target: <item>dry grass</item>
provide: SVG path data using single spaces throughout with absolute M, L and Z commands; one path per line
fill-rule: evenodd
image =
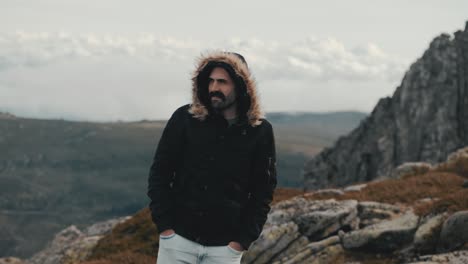
M 130 252 L 123 252 L 121 253 L 113 254 L 97 260 L 93 260 L 84 262 L 81 263 L 84 264 L 117 264 L 115 263 L 122 264 L 152 264 L 156 263 L 156 257 L 143 254 L 136 253 Z
M 122 254 L 132 259 L 140 255 L 152 256 L 156 256 L 159 244 L 159 238 L 156 226 L 152 223 L 150 212 L 148 208 L 146 208 L 141 210 L 130 219 L 114 227 L 111 233 L 100 239 L 88 260 L 106 259 L 116 254 Z
M 419 215 L 426 215 L 430 213 L 437 213 L 448 212 L 450 213 L 463 210 L 468 210 L 468 189 L 463 189 L 448 193 L 440 197 L 440 200 L 433 201 L 426 203 L 422 203 L 415 206 L 415 212 Z
M 459 175 L 463 177 L 468 178 L 468 157 L 461 156 L 453 160 L 443 163 L 439 164 L 433 171 L 451 172 Z
M 290 188 L 276 188 L 274 193 L 273 198 L 272 204 L 275 204 L 281 201 L 289 199 L 295 196 L 301 195 L 305 193 L 304 191 L 300 189 Z
M 308 199 L 320 200 L 333 198 L 338 200 L 353 199 L 361 201 L 372 201 L 395 204 L 401 204 L 415 207 L 415 212 L 419 215 L 426 215 L 431 213 L 448 212 L 453 212 L 463 210 L 468 210 L 468 189 L 462 187 L 463 181 L 468 178 L 468 156 L 461 155 L 457 158 L 440 164 L 428 172 L 417 174 L 406 175 L 400 179 L 391 179 L 370 183 L 359 192 L 348 192 L 343 195 L 321 194 L 306 195 Z M 420 200 L 429 198 L 424 203 Z
M 424 198 L 438 198 L 443 195 L 454 190 L 462 189 L 463 178 L 453 173 L 437 172 L 430 172 L 423 175 L 414 176 L 404 179 L 391 179 L 370 183 L 359 192 L 348 192 L 343 195 L 317 194 L 311 195 L 310 198 L 315 199 L 327 199 L 334 198 L 339 200 L 350 199 L 355 199 L 361 201 L 374 201 L 388 203 L 397 203 L 410 204 Z

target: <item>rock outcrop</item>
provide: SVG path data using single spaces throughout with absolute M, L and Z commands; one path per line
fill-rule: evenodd
M 400 178 L 339 188 L 311 191 L 277 203 L 272 207 L 261 235 L 243 256 L 242 263 L 256 264 L 273 263 L 279 264 L 292 263 L 359 263 L 363 260 L 373 263 L 457 263 L 464 263 L 468 250 L 468 193 L 460 184 L 468 174 L 468 146 L 450 154 L 445 162 L 432 165 L 413 163 L 402 165 L 399 171 Z M 444 189 L 449 185 L 453 186 L 449 189 Z
M 85 260 L 91 254 L 92 250 L 102 236 L 111 231 L 114 226 L 130 218 L 128 216 L 96 223 L 86 228 L 84 232 L 80 231 L 76 226 L 72 225 L 64 229 L 55 235 L 53 240 L 43 249 L 30 258 L 23 262 L 26 264 L 66 264 L 79 263 Z
M 449 253 L 443 254 L 427 255 L 416 257 L 413 262 L 408 262 L 406 263 L 415 264 L 424 264 L 422 263 L 431 264 L 448 264 L 446 263 L 461 264 L 468 263 L 468 250 L 463 250 L 465 251 L 457 251 Z
M 283 264 L 290 263 L 343 263 L 345 252 L 369 252 L 373 254 L 391 255 L 394 262 L 402 263 L 414 262 L 419 263 L 448 263 L 441 260 L 465 260 L 468 251 L 464 250 L 447 254 L 421 256 L 436 252 L 437 243 L 445 249 L 437 252 L 447 252 L 468 245 L 466 216 L 468 211 L 460 211 L 448 217 L 446 213 L 421 219 L 413 213 L 411 209 L 383 203 L 371 202 L 358 202 L 354 200 L 335 201 L 337 200 L 310 201 L 301 197 L 297 197 L 280 203 L 273 207 L 261 236 L 243 256 L 242 263 L 264 264 L 269 263 Z M 371 214 L 379 217 L 371 217 L 375 223 L 361 228 L 357 225 L 362 219 L 369 219 Z M 367 208 L 359 211 L 358 207 Z M 304 214 L 309 221 L 305 222 Z
M 364 202 L 360 203 L 355 200 L 338 201 L 334 200 L 310 200 L 300 197 L 295 198 L 281 202 L 273 207 L 261 236 L 252 246 L 243 258 L 243 263 L 312 263 L 321 259 L 329 259 L 330 263 L 347 249 L 364 248 L 371 247 L 378 252 L 385 252 L 390 249 L 396 249 L 404 243 L 411 243 L 417 227 L 418 219 L 411 211 L 403 213 L 403 209 L 393 205 L 374 202 Z M 360 218 L 365 219 L 373 218 L 381 219 L 375 224 L 359 229 Z
M 340 238 L 345 249 L 360 249 L 364 248 L 368 250 L 380 252 L 391 252 L 399 248 L 403 245 L 411 243 L 413 239 L 413 236 L 416 230 L 419 218 L 412 212 L 408 212 L 392 220 L 386 221 L 382 221 L 373 225 L 368 226 L 362 229 L 353 231 L 348 233 L 340 233 Z
M 468 211 L 462 211 L 454 214 L 447 219 L 443 224 L 442 229 L 440 234 L 439 247 L 439 251 L 446 252 L 451 251 L 455 249 L 465 245 L 465 243 L 468 243 Z
M 358 182 L 365 182 L 375 179 L 393 175 L 393 169 L 406 162 L 417 162 L 422 161 L 430 163 L 441 162 L 451 152 L 458 148 L 468 145 L 468 21 L 465 30 L 456 32 L 453 38 L 447 34 L 443 34 L 433 40 L 428 49 L 421 58 L 411 65 L 393 96 L 380 99 L 370 116 L 361 122 L 359 126 L 349 134 L 338 139 L 333 146 L 324 150 L 306 164 L 303 170 L 305 190 L 319 189 L 331 186 L 343 186 Z

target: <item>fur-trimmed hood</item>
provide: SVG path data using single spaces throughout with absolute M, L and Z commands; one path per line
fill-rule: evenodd
M 246 119 L 251 126 L 256 126 L 261 124 L 264 116 L 261 110 L 257 93 L 256 83 L 246 63 L 242 61 L 241 57 L 233 53 L 220 51 L 216 51 L 203 54 L 197 59 L 196 68 L 192 75 L 192 102 L 188 111 L 196 118 L 200 120 L 205 120 L 209 114 L 209 111 L 202 101 L 199 97 L 199 89 L 201 89 L 199 82 L 199 76 L 206 66 L 211 62 L 216 62 L 225 63 L 231 66 L 237 76 L 244 82 L 247 95 L 247 100 L 250 99 L 249 109 L 246 112 Z

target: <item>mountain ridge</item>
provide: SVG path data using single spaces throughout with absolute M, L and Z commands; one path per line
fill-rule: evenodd
M 358 182 L 368 181 L 392 175 L 392 170 L 404 162 L 423 161 L 433 163 L 441 162 L 447 154 L 458 148 L 468 145 L 468 55 L 468 21 L 466 27 L 463 31 L 457 31 L 453 38 L 445 33 L 433 39 L 428 48 L 418 60 L 411 65 L 391 97 L 381 98 L 369 116 L 363 120 L 357 128 L 347 135 L 339 138 L 332 147 L 325 148 L 322 152 L 306 163 L 303 169 L 304 189 L 317 189 L 329 186 L 342 186 Z

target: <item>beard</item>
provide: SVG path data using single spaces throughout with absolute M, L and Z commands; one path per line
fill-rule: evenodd
M 211 92 L 209 95 L 211 103 L 212 108 L 216 111 L 219 112 L 229 108 L 235 104 L 236 103 L 236 99 L 232 94 L 227 96 L 226 96 L 220 92 L 216 91 L 215 92 Z

